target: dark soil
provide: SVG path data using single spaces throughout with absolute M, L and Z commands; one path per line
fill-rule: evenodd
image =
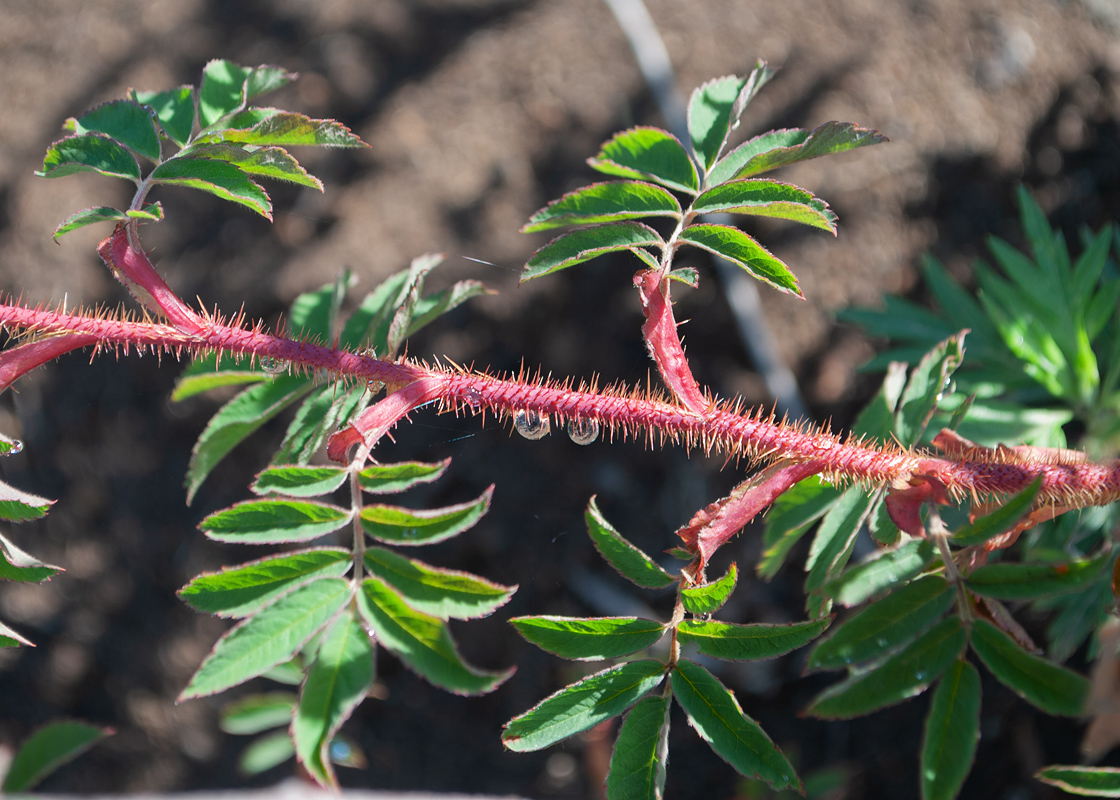
M 193 192 L 164 192 L 168 221 L 144 233 L 160 269 L 182 296 L 274 321 L 297 293 L 320 286 L 349 265 L 364 292 L 426 250 L 450 254 L 433 283 L 478 276 L 501 292 L 451 314 L 408 344 L 412 356 L 442 355 L 501 371 L 535 364 L 554 374 L 641 383 L 649 371 L 629 262 L 604 260 L 517 289 L 517 269 L 546 237 L 516 234 L 532 210 L 594 176 L 583 162 L 612 132 L 632 124 L 662 124 L 615 21 L 599 0 L 557 3 L 508 0 L 206 2 L 202 0 L 17 0 L 0 6 L 0 288 L 29 300 L 113 305 L 126 300 L 92 250 L 105 231 L 86 229 L 52 245 L 53 226 L 76 209 L 120 201 L 123 189 L 104 177 L 42 181 L 31 175 L 66 117 L 133 87 L 162 88 L 195 81 L 208 58 L 280 64 L 304 76 L 274 98 L 275 104 L 342 120 L 373 146 L 366 152 L 307 153 L 303 162 L 327 183 L 326 195 L 276 186 L 276 224 Z M 1013 188 L 1024 181 L 1074 242 L 1082 225 L 1098 228 L 1120 212 L 1120 39 L 1088 5 L 1050 0 L 866 0 L 769 3 L 758 0 L 649 1 L 685 90 L 715 75 L 747 72 L 759 56 L 785 68 L 747 112 L 748 131 L 848 119 L 885 132 L 892 144 L 803 165 L 783 176 L 826 198 L 842 219 L 839 239 L 782 227 L 762 232 L 763 240 L 797 272 L 808 301 L 765 294 L 766 316 L 816 418 L 843 427 L 876 383 L 855 370 L 874 350 L 856 331 L 836 326 L 832 311 L 898 291 L 920 297 L 915 258 L 930 249 L 963 278 L 990 233 L 1018 242 Z M 0 652 L 0 742 L 16 743 L 44 721 L 71 716 L 115 727 L 118 734 L 43 784 L 56 793 L 187 789 L 274 784 L 289 766 L 247 781 L 234 772 L 244 740 L 218 732 L 216 714 L 228 696 L 175 705 L 173 700 L 227 624 L 190 612 L 173 593 L 198 572 L 259 555 L 208 542 L 194 527 L 205 514 L 239 500 L 284 428 L 273 424 L 214 473 L 192 507 L 185 507 L 182 480 L 192 445 L 217 403 L 167 401 L 179 364 L 76 354 L 22 381 L 0 409 L 0 431 L 24 440 L 24 454 L 3 461 L 4 480 L 59 501 L 46 521 L 11 531 L 18 545 L 68 570 L 45 586 L 0 585 L 0 616 L 38 643 L 35 649 Z M 465 657 L 484 668 L 519 667 L 516 675 L 492 696 L 459 699 L 432 689 L 388 656 L 378 660 L 381 699 L 366 701 L 345 729 L 368 755 L 369 768 L 340 774 L 346 786 L 522 794 L 535 797 L 591 797 L 610 739 L 582 738 L 534 755 L 503 752 L 500 725 L 580 672 L 522 642 L 504 620 L 521 613 L 607 613 L 586 586 L 625 587 L 595 555 L 583 531 L 582 512 L 591 494 L 626 535 L 655 552 L 672 545 L 672 531 L 739 480 L 741 469 L 676 450 L 652 452 L 632 443 L 578 447 L 561 435 L 531 443 L 494 424 L 418 413 L 386 458 L 455 459 L 445 479 L 404 499 L 418 506 L 464 501 L 497 484 L 491 514 L 460 540 L 433 547 L 422 558 L 523 587 L 499 615 L 454 627 Z M 799 655 L 720 675 L 802 771 L 843 770 L 837 797 L 917 797 L 917 755 L 925 697 L 851 723 L 825 723 L 796 716 L 831 677 L 801 678 Z M 1077 760 L 1078 723 L 1041 717 L 996 683 L 986 680 L 980 756 L 962 797 L 1050 797 L 1030 775 L 1043 764 Z M 681 294 L 678 307 L 697 374 L 720 395 L 767 403 L 713 275 L 703 264 L 701 289 Z M 674 718 L 668 796 L 677 798 L 751 796 L 680 718 Z M 726 620 L 778 622 L 803 618 L 799 560 L 772 582 L 741 585 Z M 746 565 L 758 555 L 757 533 L 747 532 L 726 556 Z M 632 595 L 663 614 L 666 597 Z

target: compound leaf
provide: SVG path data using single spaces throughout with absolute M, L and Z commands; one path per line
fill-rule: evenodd
M 710 614 L 717 611 L 724 605 L 736 586 L 737 580 L 737 567 L 733 561 L 724 577 L 709 583 L 680 589 L 680 597 L 685 609 L 690 613 L 700 615 Z
M 736 228 L 724 225 L 695 224 L 681 232 L 679 240 L 706 250 L 727 260 L 762 281 L 782 291 L 803 297 L 796 278 L 784 263 L 772 255 L 751 237 Z
M 589 535 L 596 549 L 610 565 L 624 577 L 642 588 L 655 589 L 663 588 L 673 583 L 675 579 L 652 560 L 649 556 L 625 539 L 603 516 L 592 496 L 585 514 L 585 518 Z
M 60 766 L 72 760 L 104 738 L 114 733 L 113 729 L 99 727 L 76 721 L 61 721 L 47 724 L 39 729 L 28 738 L 12 758 L 0 788 L 5 794 L 30 791 L 40 781 Z
M 696 620 L 683 620 L 678 627 L 678 635 L 681 643 L 694 642 L 702 655 L 725 660 L 757 660 L 774 658 L 800 648 L 820 635 L 831 624 L 832 616 L 817 620 L 788 624 L 754 624 L 744 625 L 714 621 Z
M 669 713 L 669 697 L 652 696 L 641 699 L 625 717 L 614 746 L 607 776 L 607 793 L 609 800 L 660 800 L 664 795 L 668 749 Z
M 269 499 L 245 501 L 206 517 L 198 526 L 206 536 L 216 541 L 250 544 L 271 544 L 312 540 L 343 527 L 350 521 L 352 511 L 333 505 L 302 500 Z
M 362 584 L 358 597 L 361 613 L 380 643 L 419 675 L 434 684 L 456 694 L 471 695 L 483 694 L 494 690 L 512 674 L 514 669 L 496 672 L 480 670 L 465 663 L 457 651 L 445 621 L 410 608 L 398 594 L 385 583 L 376 578 L 367 578 Z
M 566 194 L 532 215 L 529 222 L 521 230 L 522 234 L 571 225 L 585 225 L 631 219 L 649 216 L 667 216 L 679 218 L 681 213 L 680 206 L 675 197 L 666 190 L 648 183 L 633 181 L 617 181 L 590 185 Z
M 241 618 L 255 613 L 290 591 L 320 578 L 342 576 L 350 567 L 351 555 L 348 550 L 337 548 L 319 548 L 309 550 L 290 552 L 253 561 L 234 567 L 199 575 L 177 592 L 178 596 L 195 610 L 223 617 Z
M 361 512 L 361 523 L 366 532 L 375 539 L 384 543 L 400 545 L 424 545 L 449 539 L 474 526 L 488 510 L 494 488 L 492 484 L 480 497 L 472 501 L 436 509 L 413 510 L 390 505 L 372 505 L 364 507 Z
M 862 715 L 900 702 L 922 692 L 948 668 L 960 655 L 966 641 L 966 635 L 959 618 L 954 616 L 943 620 L 906 647 L 872 668 L 858 673 L 820 694 L 806 710 L 808 714 L 827 719 L 849 718 Z
M 1052 715 L 1078 716 L 1084 713 L 1089 691 L 1089 682 L 1085 677 L 1040 657 L 1028 653 L 994 625 L 981 617 L 973 621 L 971 641 L 973 648 L 981 660 L 998 680 L 1035 706 Z
M 960 659 L 946 671 L 934 693 L 924 730 L 921 758 L 921 787 L 923 800 L 953 800 L 957 795 L 973 763 L 980 734 L 981 683 L 978 671 L 966 661 Z
M 816 646 L 810 654 L 806 666 L 806 670 L 837 669 L 871 660 L 908 643 L 934 625 L 953 603 L 954 595 L 945 579 L 935 574 L 916 580 L 868 607 L 835 629 L 830 637 Z
M 153 120 L 148 111 L 139 104 L 131 100 L 116 100 L 99 105 L 78 118 L 68 120 L 66 127 L 72 132 L 79 135 L 94 133 L 105 134 L 117 142 L 154 161 L 158 161 L 160 156 L 160 143 Z
M 599 660 L 627 655 L 646 649 L 661 639 L 665 632 L 665 625 L 655 621 L 632 617 L 579 618 L 551 616 L 528 616 L 514 618 L 509 621 L 524 638 L 544 650 L 560 657 L 573 660 Z
M 359 474 L 359 483 L 362 489 L 368 492 L 382 494 L 399 493 L 420 484 L 432 482 L 442 477 L 452 460 L 448 458 L 440 462 L 428 463 L 414 461 L 391 464 L 378 464 L 364 468 Z
M 410 559 L 384 548 L 367 548 L 364 558 L 367 570 L 394 588 L 409 606 L 418 611 L 443 619 L 469 619 L 487 616 L 507 602 L 516 590 L 518 586 L 505 586 L 488 581 L 469 573 L 434 567 L 416 559 Z
M 249 178 L 238 167 L 223 161 L 206 158 L 181 157 L 170 159 L 155 168 L 150 177 L 156 183 L 188 187 L 205 191 L 223 199 L 243 205 L 268 219 L 272 220 L 272 207 L 269 197 L 262 187 Z
M 235 626 L 219 640 L 179 697 L 179 701 L 214 694 L 249 680 L 290 659 L 351 600 L 350 584 L 341 578 L 323 578 L 296 589 Z
M 508 749 L 519 752 L 540 750 L 558 741 L 586 730 L 603 721 L 622 713 L 644 695 L 662 682 L 665 676 L 665 665 L 656 660 L 641 660 L 621 664 L 590 676 L 564 688 L 545 699 L 531 709 L 509 721 L 504 727 L 502 741 Z
M 589 227 L 561 235 L 535 252 L 525 266 L 520 281 L 524 282 L 559 270 L 568 268 L 607 253 L 654 245 L 660 246 L 665 244 L 657 232 L 645 224 L 634 222 L 618 222 Z
M 673 190 L 695 194 L 699 187 L 699 180 L 694 164 L 681 142 L 673 135 L 663 130 L 650 127 L 635 127 L 619 133 L 603 144 L 598 156 L 587 160 L 591 167 L 606 174 L 641 180 L 651 180 Z
M 138 182 L 140 177 L 140 168 L 135 158 L 124 146 L 101 134 L 86 134 L 88 135 L 66 137 L 51 144 L 45 155 L 42 170 L 35 173 L 39 177 L 56 178 L 82 172 L 94 172 L 108 176 L 122 178 Z
M 324 633 L 315 658 L 309 667 L 291 723 L 291 733 L 297 758 L 320 784 L 337 789 L 338 785 L 330 759 L 329 748 L 335 733 L 365 697 L 373 682 L 373 652 L 369 637 L 352 609 L 346 609 Z
M 703 667 L 687 660 L 681 660 L 673 670 L 671 680 L 672 692 L 686 713 L 692 726 L 717 754 L 744 776 L 763 780 L 776 790 L 791 788 L 803 792 L 801 782 L 789 761 L 755 721 L 743 713 L 734 695 Z

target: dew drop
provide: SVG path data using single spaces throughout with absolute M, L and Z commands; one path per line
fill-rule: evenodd
M 520 409 L 514 413 L 514 424 L 517 431 L 522 437 L 531 440 L 539 440 L 550 433 L 550 418 L 546 415 L 541 415 L 538 411 L 527 409 Z
M 887 646 L 888 642 L 886 638 L 881 637 L 876 640 L 877 646 L 882 647 Z
M 417 537 L 417 532 L 415 528 L 404 528 L 401 533 L 402 537 L 406 539 L 411 539 Z
M 594 442 L 599 436 L 600 428 L 598 421 L 594 419 L 581 417 L 577 417 L 568 421 L 567 426 L 567 432 L 572 441 L 580 445 L 588 445 Z
M 269 356 L 265 356 L 260 358 L 259 362 L 262 369 L 271 375 L 277 375 L 287 370 L 289 365 L 284 360 Z
M 348 743 L 337 740 L 333 740 L 330 745 L 330 757 L 334 760 L 345 760 L 351 757 L 352 750 Z
M 469 406 L 473 408 L 479 408 L 482 404 L 482 395 L 477 389 L 469 388 L 464 393 L 463 398 L 464 402 Z
M 18 440 L 11 440 L 5 444 L 7 445 L 2 452 L 3 455 L 16 455 L 22 452 L 23 448 L 23 443 Z

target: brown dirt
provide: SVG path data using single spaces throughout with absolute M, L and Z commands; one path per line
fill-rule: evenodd
M 451 254 L 434 283 L 479 276 L 501 293 L 456 312 L 409 345 L 410 352 L 511 370 L 523 360 L 557 374 L 643 381 L 647 371 L 629 262 L 602 262 L 517 289 L 517 270 L 543 238 L 516 233 L 533 209 L 594 176 L 583 162 L 611 132 L 634 123 L 660 124 L 619 28 L 599 0 L 554 3 L 507 0 L 204 2 L 199 0 L 8 0 L 0 9 L 0 288 L 29 299 L 114 304 L 125 299 L 92 252 L 103 231 L 88 229 L 51 244 L 52 227 L 77 208 L 123 200 L 122 188 L 99 176 L 46 182 L 31 175 L 64 118 L 133 87 L 158 88 L 194 81 L 209 57 L 280 64 L 303 74 L 275 103 L 344 121 L 373 146 L 365 153 L 308 154 L 304 161 L 328 186 L 326 194 L 278 187 L 276 225 L 191 192 L 162 195 L 170 220 L 146 233 L 146 242 L 171 285 L 209 305 L 273 319 L 294 296 L 352 267 L 363 291 L 425 250 Z M 917 254 L 932 248 L 962 275 L 989 232 L 1015 238 L 1012 186 L 1023 179 L 1068 231 L 1116 218 L 1120 170 L 1117 132 L 1120 41 L 1096 3 L 940 0 L 769 3 L 758 0 L 649 1 L 684 89 L 721 74 L 745 73 L 760 56 L 785 68 L 747 112 L 746 131 L 847 119 L 883 131 L 890 145 L 802 165 L 783 176 L 827 198 L 842 218 L 839 239 L 782 227 L 762 231 L 763 240 L 797 272 L 808 301 L 765 294 L 766 317 L 816 416 L 846 420 L 869 386 L 854 368 L 872 352 L 866 340 L 832 322 L 831 312 L 851 304 L 875 304 L 883 292 L 915 292 Z M 215 407 L 212 402 L 167 403 L 176 365 L 102 359 L 91 366 L 78 354 L 24 381 L 0 413 L 0 429 L 26 441 L 24 454 L 4 462 L 5 479 L 60 501 L 46 522 L 12 532 L 20 546 L 69 569 L 46 587 L 0 586 L 0 614 L 40 644 L 35 650 L 0 652 L 0 740 L 15 741 L 48 719 L 71 715 L 114 726 L 119 734 L 45 784 L 54 791 L 165 790 L 238 785 L 231 766 L 244 741 L 218 733 L 213 721 L 222 699 L 173 705 L 173 699 L 225 624 L 190 613 L 172 592 L 199 571 L 249 555 L 207 542 L 193 527 L 204 514 L 239 499 L 266 451 L 243 447 L 210 481 L 193 508 L 184 508 L 181 481 L 192 442 Z M 419 414 L 394 451 L 402 458 L 455 457 L 448 478 L 410 503 L 462 501 L 496 481 L 494 509 L 478 530 L 423 557 L 524 586 L 504 614 L 455 628 L 467 656 L 486 667 L 520 666 L 510 683 L 486 699 L 448 698 L 384 657 L 378 664 L 387 697 L 365 703 L 348 728 L 371 758 L 368 771 L 343 773 L 346 785 L 587 797 L 587 768 L 565 772 L 565 752 L 590 765 L 602 746 L 582 740 L 534 756 L 503 753 L 497 728 L 573 673 L 518 640 L 503 620 L 515 613 L 591 613 L 576 585 L 583 569 L 618 586 L 582 536 L 581 511 L 591 493 L 626 533 L 654 550 L 669 546 L 671 531 L 732 484 L 737 470 L 672 451 L 649 454 L 633 444 L 577 448 L 560 435 L 533 444 L 492 426 Z M 799 678 L 797 658 L 723 676 L 804 773 L 829 766 L 848 769 L 848 797 L 914 797 L 923 698 L 853 723 L 826 724 L 793 716 L 828 680 Z M 964 796 L 1042 797 L 1047 791 L 1028 777 L 1041 763 L 1075 758 L 1076 725 L 1035 719 L 1022 702 L 987 682 L 980 760 Z M 765 401 L 710 271 L 678 303 L 698 375 L 720 394 Z M 733 796 L 736 778 L 681 721 L 673 732 L 670 796 Z M 801 617 L 796 566 L 771 584 L 744 586 L 731 619 L 777 621 Z M 757 537 L 744 536 L 739 561 L 750 561 Z

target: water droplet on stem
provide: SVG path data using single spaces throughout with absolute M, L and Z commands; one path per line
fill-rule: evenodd
M 285 360 L 269 356 L 264 356 L 259 359 L 260 366 L 263 370 L 271 375 L 277 375 L 286 371 L 289 365 Z
M 2 452 L 3 455 L 16 455 L 22 452 L 23 448 L 23 443 L 18 440 L 12 440 L 6 443 L 7 445 Z
M 527 409 L 518 409 L 514 415 L 514 423 L 516 431 L 523 437 L 530 440 L 539 440 L 550 433 L 550 418 L 546 415 L 542 415 L 535 410 Z
M 576 417 L 568 421 L 567 426 L 567 432 L 572 441 L 580 445 L 588 445 L 594 442 L 598 438 L 600 431 L 598 420 L 580 417 Z

